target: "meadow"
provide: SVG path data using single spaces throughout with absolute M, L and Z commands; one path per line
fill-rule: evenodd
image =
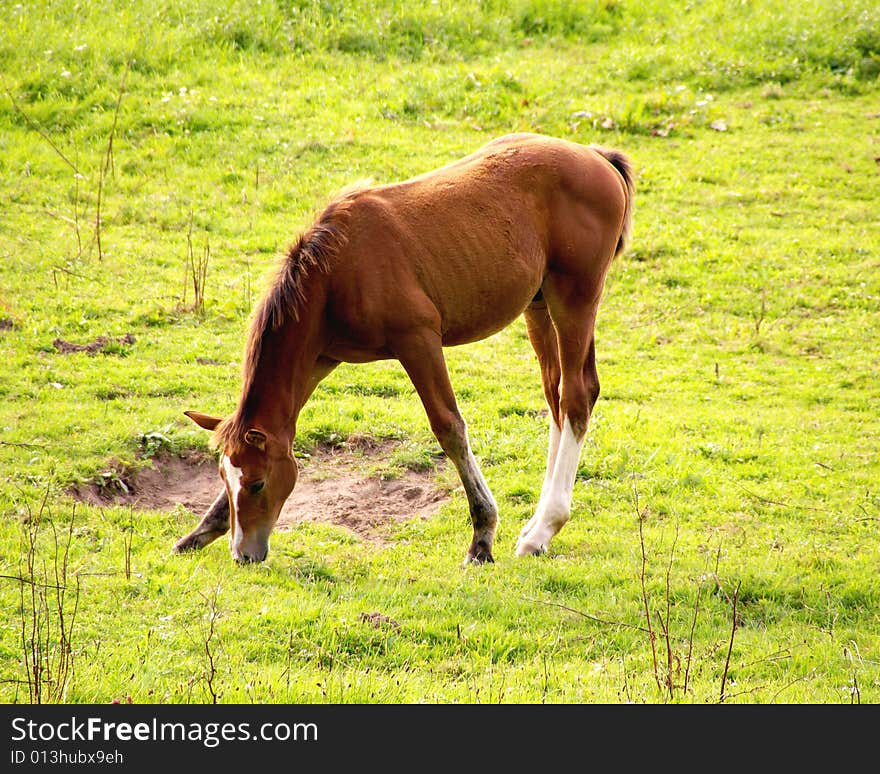
M 880 9 L 871 0 L 700 2 L 606 0 L 324 1 L 44 2 L 0 5 L 0 609 L 0 702 L 62 703 L 877 703 L 880 697 Z M 390 519 L 375 540 L 318 519 L 273 534 L 267 563 L 237 567 L 222 540 L 193 555 L 173 556 L 169 549 L 199 518 L 185 506 L 147 510 L 122 500 L 140 471 L 166 458 L 210 457 L 209 437 L 182 414 L 189 409 L 222 415 L 235 409 L 247 320 L 285 250 L 339 188 L 358 180 L 395 181 L 433 169 L 512 131 L 533 131 L 621 149 L 631 157 L 637 175 L 633 240 L 608 277 L 596 329 L 600 393 L 578 470 L 572 518 L 542 558 L 514 559 L 515 538 L 536 504 L 545 465 L 547 419 L 537 366 L 522 320 L 484 342 L 447 350 L 449 369 L 476 455 L 502 512 L 493 565 L 461 567 L 471 530 L 464 493 L 431 434 L 420 403 L 399 363 L 343 365 L 319 386 L 300 418 L 294 452 L 307 467 L 335 449 L 364 475 L 389 481 L 413 471 L 450 496 L 431 517 Z M 101 502 L 78 502 L 70 492 L 89 485 L 107 495 Z

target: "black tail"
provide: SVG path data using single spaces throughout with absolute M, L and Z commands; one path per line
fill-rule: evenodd
M 634 183 L 632 165 L 628 157 L 620 151 L 594 146 L 590 146 L 612 164 L 621 176 L 626 187 L 626 207 L 623 228 L 614 255 L 622 254 L 629 241 L 632 233 L 632 204 L 634 193 Z

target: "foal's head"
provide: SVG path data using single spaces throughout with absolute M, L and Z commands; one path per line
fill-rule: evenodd
M 241 563 L 262 561 L 267 557 L 269 537 L 285 501 L 293 489 L 297 479 L 298 467 L 290 452 L 289 440 L 281 439 L 256 428 L 245 430 L 241 438 L 224 440 L 219 466 L 221 477 L 225 484 L 229 502 L 230 549 L 233 559 Z M 202 428 L 213 431 L 222 423 L 222 419 L 190 411 L 184 413 Z

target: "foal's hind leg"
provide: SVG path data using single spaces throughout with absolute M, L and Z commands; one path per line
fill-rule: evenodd
M 520 538 L 524 537 L 536 523 L 540 505 L 546 498 L 551 489 L 553 471 L 559 447 L 561 422 L 559 414 L 559 386 L 561 376 L 557 335 L 545 303 L 541 300 L 527 308 L 524 314 L 529 337 L 538 359 L 545 398 L 549 408 L 549 433 L 546 470 L 537 511 L 521 530 Z
M 473 528 L 473 536 L 464 564 L 493 562 L 492 549 L 498 518 L 497 506 L 472 453 L 469 443 L 465 421 L 459 413 L 447 370 L 439 335 L 432 330 L 425 329 L 408 334 L 393 341 L 392 350 L 407 372 L 423 403 L 433 432 L 444 451 L 455 465 L 467 496 Z
M 516 549 L 517 556 L 543 553 L 551 540 L 570 518 L 571 497 L 582 447 L 592 409 L 598 396 L 599 384 L 596 370 L 593 332 L 598 293 L 591 303 L 578 303 L 580 298 L 590 298 L 592 294 L 570 293 L 568 297 L 558 296 L 548 287 L 546 294 L 557 332 L 561 374 L 561 388 L 557 418 L 559 438 L 551 473 L 549 468 L 536 513 L 519 538 Z M 551 449 L 554 443 L 551 427 Z

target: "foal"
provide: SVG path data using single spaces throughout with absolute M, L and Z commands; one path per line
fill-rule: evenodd
M 318 383 L 341 362 L 358 363 L 395 358 L 402 364 L 420 397 L 437 440 L 458 471 L 468 499 L 474 533 L 465 562 L 491 562 L 498 508 L 472 453 L 445 364 L 443 348 L 487 338 L 523 314 L 539 364 L 550 417 L 547 468 L 537 509 L 518 537 L 516 556 L 540 554 L 569 518 L 572 490 L 590 415 L 599 393 L 594 342 L 597 309 L 612 259 L 623 250 L 631 230 L 633 179 L 630 163 L 621 152 L 534 134 L 513 134 L 496 139 L 474 153 L 441 168 L 400 183 L 352 189 L 337 196 L 291 249 L 251 321 L 244 359 L 243 384 L 237 409 L 226 420 L 192 411 L 184 412 L 200 426 L 215 433 L 224 488 L 194 531 L 176 542 L 175 552 L 201 548 L 229 530 L 232 557 L 241 563 L 265 560 L 270 533 L 298 477 L 291 451 L 298 415 Z

